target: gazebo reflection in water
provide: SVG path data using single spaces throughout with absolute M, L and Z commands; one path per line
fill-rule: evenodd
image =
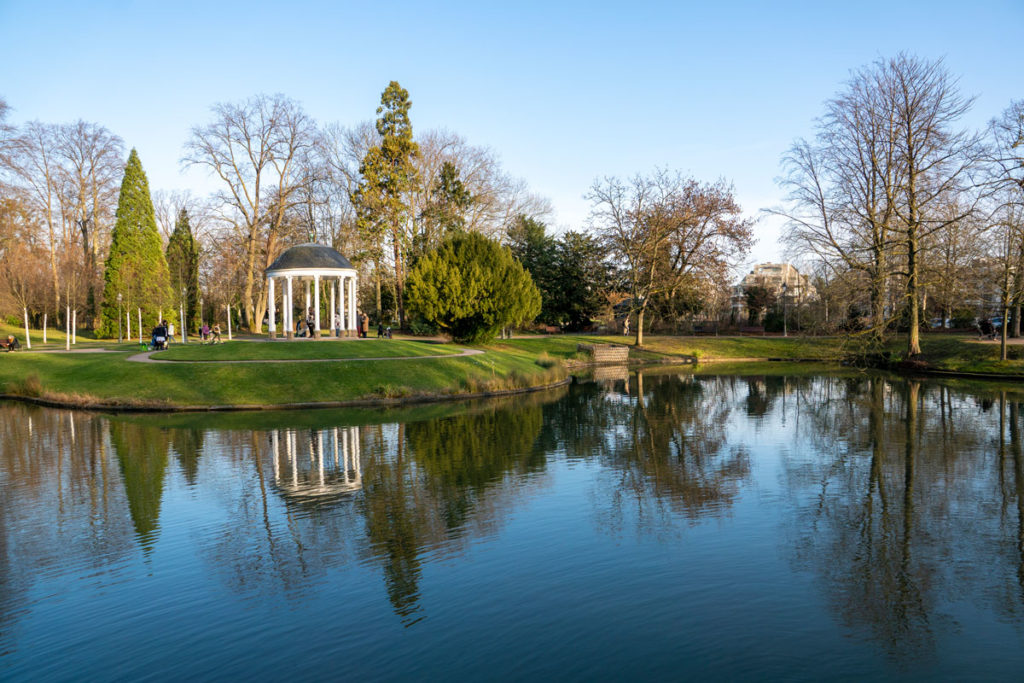
M 362 471 L 360 459 L 360 435 L 358 427 L 336 427 L 322 430 L 275 430 L 270 433 L 275 487 L 285 499 L 292 502 L 319 505 L 334 502 L 362 488 Z

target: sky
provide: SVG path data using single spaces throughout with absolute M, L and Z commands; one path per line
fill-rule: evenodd
M 317 121 L 354 125 L 374 118 L 382 89 L 394 79 L 410 92 L 414 130 L 445 128 L 497 153 L 506 171 L 527 181 L 532 191 L 550 199 L 556 213 L 549 222 L 556 231 L 585 228 L 590 206 L 583 196 L 596 179 L 671 168 L 705 181 L 728 180 L 746 214 L 757 219 L 757 243 L 744 266 L 783 259 L 778 221 L 762 217 L 761 209 L 780 205 L 784 196 L 777 184 L 780 157 L 796 138 L 813 135 L 814 120 L 855 69 L 903 51 L 928 59 L 943 59 L 965 94 L 977 98 L 963 126 L 978 129 L 1024 93 L 1020 45 L 1024 38 L 1024 0 L 949 2 L 559 2 L 289 2 L 77 2 L 0 0 L 0 96 L 12 107 L 11 123 L 93 121 L 104 125 L 138 150 L 153 190 L 189 189 L 202 195 L 216 188 L 215 181 L 196 169 L 184 171 L 179 161 L 191 127 L 209 122 L 213 103 L 239 101 L 258 93 L 282 93 L 299 102 Z

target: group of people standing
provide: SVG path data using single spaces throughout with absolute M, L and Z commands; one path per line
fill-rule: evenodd
M 299 318 L 296 322 L 296 326 L 294 333 L 296 337 L 306 337 L 311 338 L 315 336 L 316 321 L 312 308 L 309 308 L 304 318 Z M 369 315 L 359 310 L 356 317 L 356 325 L 357 337 L 366 338 L 369 327 Z M 333 319 L 335 336 L 341 338 L 343 321 L 341 315 L 335 315 Z M 382 336 L 380 330 L 378 336 Z
M 175 340 L 175 325 L 164 320 L 159 322 L 152 332 L 151 337 L 151 346 L 155 349 L 165 349 L 169 343 Z M 221 334 L 221 329 L 219 323 L 215 323 L 212 327 L 205 322 L 200 329 L 200 337 L 201 343 L 222 343 Z

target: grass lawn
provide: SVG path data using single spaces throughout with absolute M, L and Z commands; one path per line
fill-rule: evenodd
M 136 363 L 126 361 L 139 345 L 103 342 L 103 347 L 117 350 L 104 353 L 31 353 L 0 354 L 0 392 L 86 402 L 100 400 L 111 404 L 160 406 L 265 405 L 436 395 L 450 396 L 547 384 L 568 375 L 560 360 L 579 358 L 577 343 L 623 343 L 622 337 L 557 335 L 498 341 L 482 347 L 483 355 L 391 360 L 386 357 L 454 355 L 464 348 L 460 346 L 413 340 L 355 340 L 284 343 L 234 341 L 219 345 L 177 346 L 158 355 L 167 358 L 215 361 L 206 363 Z M 760 337 L 648 337 L 643 349 L 630 349 L 631 360 L 656 361 L 696 355 L 703 361 L 714 359 L 719 363 L 697 365 L 695 372 L 745 372 L 738 359 L 818 360 L 805 368 L 817 372 L 835 368 L 847 347 L 842 338 Z M 932 368 L 965 372 L 982 372 L 1024 376 L 1024 345 L 1010 347 L 1014 360 L 998 361 L 998 344 L 980 344 L 968 335 L 925 335 L 922 340 L 924 357 Z M 330 358 L 338 361 L 314 365 L 299 363 L 238 364 L 214 362 L 226 359 L 305 359 Z M 799 363 L 780 363 L 771 370 L 749 366 L 751 372 L 799 372 Z M 888 347 L 897 354 L 903 346 L 897 338 Z M 365 358 L 357 362 L 345 362 L 346 358 Z
M 961 372 L 1007 374 L 1017 374 L 1024 375 L 1024 345 L 1016 344 L 1008 344 L 1008 361 L 1000 361 L 1000 344 L 996 342 L 979 342 L 975 335 L 924 335 L 922 339 L 922 356 L 934 369 Z M 903 344 L 896 345 L 896 350 L 903 350 Z
M 842 338 L 818 337 L 710 337 L 700 336 L 686 337 L 646 335 L 644 346 L 640 349 L 630 346 L 630 359 L 640 361 L 655 361 L 695 355 L 702 361 L 725 359 L 787 359 L 837 361 L 842 358 L 843 342 Z M 577 343 L 631 344 L 632 337 L 615 336 L 571 335 L 552 335 L 504 340 L 496 344 L 501 348 L 515 348 L 536 353 L 546 352 L 553 357 L 569 359 L 586 358 L 577 353 Z
M 461 353 L 465 348 L 453 345 L 422 341 L 354 339 L 339 340 L 272 342 L 233 341 L 212 345 L 208 344 L 190 343 L 186 345 L 174 344 L 166 351 L 153 354 L 154 359 L 183 361 L 339 359 L 437 356 Z
M 564 367 L 542 367 L 531 353 L 513 350 L 490 350 L 483 355 L 396 361 L 387 359 L 316 364 L 270 363 L 266 364 L 192 363 L 145 364 L 126 361 L 131 352 L 93 353 L 41 353 L 23 352 L 0 355 L 0 392 L 69 400 L 79 397 L 79 404 L 93 400 L 122 404 L 202 406 L 207 405 L 249 405 L 341 401 L 371 398 L 395 398 L 418 395 L 474 393 L 546 384 L 566 376 Z M 352 347 L 373 349 L 374 343 L 355 342 Z M 329 349 L 331 344 L 308 344 Z
M 63 348 L 67 337 L 63 331 L 50 326 L 47 332 L 47 342 L 43 345 L 43 331 L 38 329 L 30 329 L 30 334 L 33 350 Z M 108 345 L 110 342 L 106 340 L 98 340 L 93 337 L 91 332 L 81 331 L 76 336 L 77 344 L 71 348 L 80 348 L 102 346 Z M 25 347 L 25 330 L 23 326 L 12 326 L 0 320 L 0 338 L 6 339 L 9 334 L 17 337 L 23 348 Z M 116 346 L 116 339 L 113 345 Z

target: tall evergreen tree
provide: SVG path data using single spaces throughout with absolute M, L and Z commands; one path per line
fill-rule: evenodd
M 406 224 L 410 215 L 405 195 L 412 187 L 416 177 L 416 169 L 413 162 L 420 149 L 414 140 L 409 115 L 411 104 L 408 92 L 393 80 L 382 93 L 376 126 L 381 142 L 367 151 L 360 168 L 362 182 L 353 195 L 359 229 L 373 246 L 377 284 L 377 309 L 380 314 L 380 275 L 384 236 L 389 230 L 393 249 L 395 286 L 400 323 L 404 326 L 404 284 L 405 276 L 404 257 L 406 250 Z
M 137 153 L 133 147 L 128 158 L 121 187 L 109 255 L 105 264 L 104 283 L 104 297 L 100 335 L 111 336 L 117 335 L 119 310 L 117 296 L 122 295 L 122 311 L 142 310 L 143 324 L 150 326 L 155 323 L 160 311 L 171 304 L 168 288 L 168 269 L 156 223 L 148 182 Z
M 552 316 L 571 330 L 576 331 L 586 328 L 606 304 L 605 296 L 610 287 L 612 276 L 611 266 L 605 258 L 606 252 L 597 237 L 584 233 L 569 230 L 557 240 L 556 266 L 553 278 L 549 278 L 546 284 L 554 286 L 549 298 Z
M 192 234 L 187 210 L 182 208 L 179 214 L 173 231 L 169 239 L 166 252 L 166 258 L 170 276 L 172 300 L 176 302 L 176 306 L 180 305 L 183 292 L 187 319 L 193 328 L 197 328 L 202 322 L 197 319 L 196 312 L 198 307 L 199 291 L 198 273 L 199 269 L 199 247 Z
M 526 215 L 519 215 L 508 231 L 508 242 L 512 254 L 530 274 L 533 281 L 540 291 L 542 302 L 540 321 L 546 324 L 556 324 L 560 322 L 554 311 L 553 302 L 556 292 L 557 283 L 555 279 L 557 250 L 556 240 L 548 234 L 544 223 Z
M 459 169 L 455 164 L 449 161 L 444 161 L 439 176 L 431 190 L 431 195 L 424 217 L 442 240 L 452 231 L 462 231 L 465 227 L 465 215 L 474 198 L 461 179 Z

